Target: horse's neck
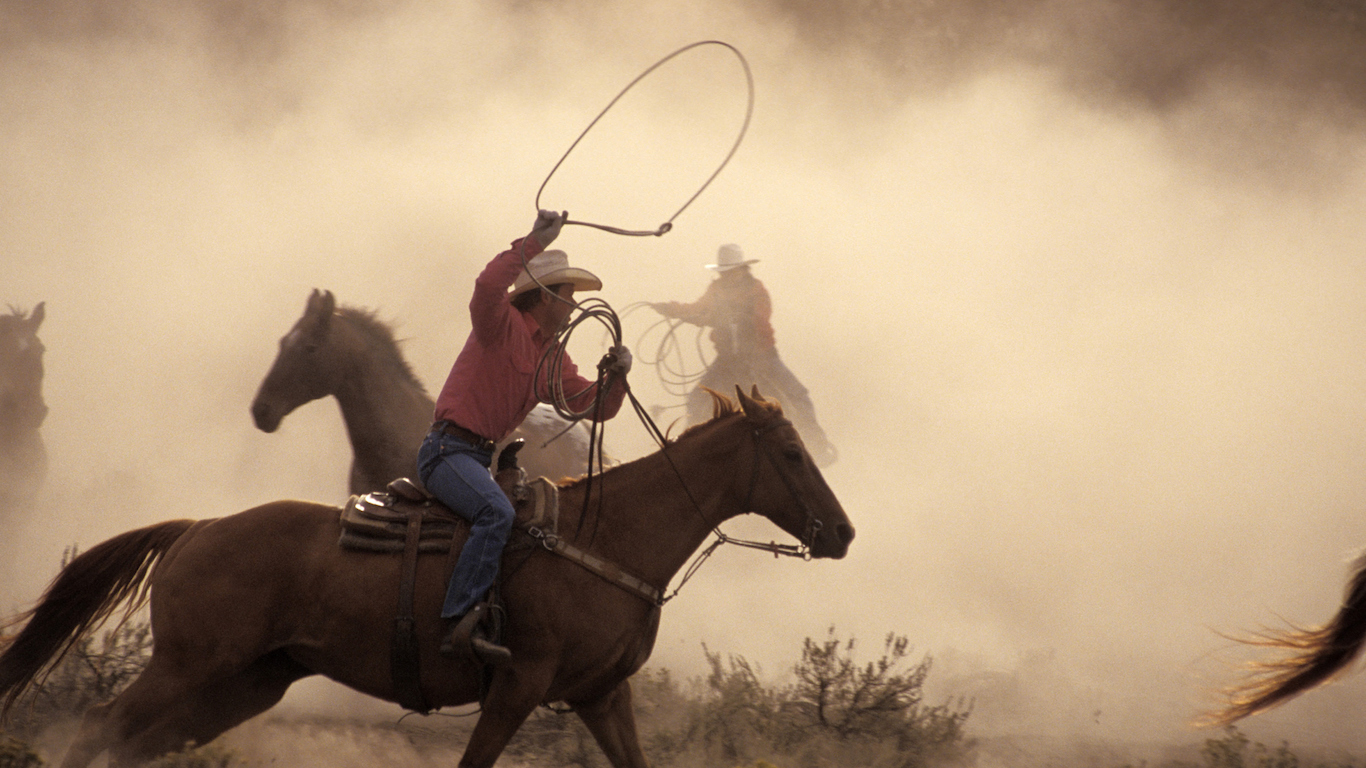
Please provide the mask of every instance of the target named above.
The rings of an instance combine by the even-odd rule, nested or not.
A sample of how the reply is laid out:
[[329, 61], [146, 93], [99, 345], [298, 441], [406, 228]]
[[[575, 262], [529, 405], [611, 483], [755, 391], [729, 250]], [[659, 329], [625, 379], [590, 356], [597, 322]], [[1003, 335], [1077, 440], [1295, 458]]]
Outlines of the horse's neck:
[[[585, 523], [578, 523], [583, 506], [583, 480], [575, 486], [576, 492], [562, 497], [561, 509], [570, 519], [561, 521], [560, 534], [654, 585], [663, 589], [695, 553], [716, 525], [742, 512], [732, 490], [735, 467], [734, 455], [671, 444], [666, 458], [663, 451], [612, 469], [596, 479]], [[605, 493], [605, 502], [599, 507], [598, 494]]]
[[430, 397], [405, 374], [365, 351], [363, 342], [354, 330], [347, 328], [345, 332], [351, 337], [340, 341], [347, 351], [337, 355], [339, 371], [333, 393], [338, 401], [357, 462], [381, 461], [394, 455], [395, 448], [400, 447], [414, 451], [431, 418], [434, 404]]
[[46, 448], [39, 430], [25, 430], [15, 434], [0, 436], [0, 494], [9, 494], [20, 500], [26, 499], [27, 494], [18, 492], [24, 489], [35, 490], [46, 474], [48, 463]]
[[27, 450], [32, 444], [37, 443], [41, 444], [40, 427], [33, 425], [42, 421], [41, 415], [46, 413], [46, 409], [39, 403], [34, 409], [42, 409], [41, 414], [36, 414], [32, 411], [26, 411], [17, 418], [0, 420], [0, 450], [8, 449], [20, 451]]

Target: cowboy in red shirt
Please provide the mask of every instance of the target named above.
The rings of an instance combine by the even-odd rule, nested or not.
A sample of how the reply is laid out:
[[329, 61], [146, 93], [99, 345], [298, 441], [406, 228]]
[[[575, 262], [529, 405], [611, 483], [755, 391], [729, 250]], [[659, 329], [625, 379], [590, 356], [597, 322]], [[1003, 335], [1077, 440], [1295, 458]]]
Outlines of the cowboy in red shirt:
[[705, 265], [718, 274], [697, 301], [689, 304], [674, 302], [656, 303], [649, 305], [664, 316], [711, 328], [710, 337], [716, 349], [716, 358], [688, 398], [689, 422], [695, 425], [711, 416], [711, 399], [701, 387], [724, 392], [737, 385], [747, 387], [753, 384], [784, 403], [817, 464], [823, 467], [835, 461], [837, 454], [818, 422], [807, 390], [779, 357], [770, 320], [772, 308], [769, 294], [760, 280], [753, 276], [749, 266], [759, 260], [745, 258], [739, 245], [727, 244], [719, 247], [717, 263]]
[[[472, 525], [449, 582], [441, 617], [450, 620], [450, 631], [440, 651], [452, 655], [466, 644], [486, 663], [505, 665], [512, 659], [509, 650], [484, 638], [478, 626], [488, 606], [481, 601], [496, 579], [515, 510], [489, 472], [495, 443], [510, 434], [539, 402], [550, 402], [552, 387], [543, 378], [533, 382], [541, 359], [574, 309], [573, 294], [578, 290], [599, 290], [603, 284], [593, 273], [570, 266], [563, 250], [543, 251], [557, 236], [567, 215], [541, 210], [530, 234], [493, 259], [476, 280], [470, 307], [472, 329], [437, 399], [433, 427], [420, 448], [417, 472], [426, 489]], [[608, 389], [594, 420], [610, 419], [618, 412], [625, 394], [625, 378], [633, 360], [625, 346], [612, 348], [602, 361], [608, 372]], [[559, 389], [568, 395], [568, 405], [578, 412], [589, 408], [597, 396], [597, 384], [582, 377], [566, 354], [560, 367]]]

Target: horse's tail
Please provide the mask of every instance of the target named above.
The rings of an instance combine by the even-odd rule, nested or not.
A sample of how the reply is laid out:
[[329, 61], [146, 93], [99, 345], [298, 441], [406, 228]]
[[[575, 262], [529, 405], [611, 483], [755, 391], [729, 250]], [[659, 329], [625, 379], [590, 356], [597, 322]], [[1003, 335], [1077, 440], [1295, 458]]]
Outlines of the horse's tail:
[[129, 614], [144, 603], [148, 595], [147, 577], [158, 560], [195, 522], [190, 520], [173, 520], [120, 534], [77, 556], [63, 568], [36, 607], [7, 622], [3, 628], [25, 625], [18, 635], [0, 645], [0, 720], [36, 678], [62, 659], [86, 632], [108, 618], [120, 604], [130, 599]]
[[1330, 681], [1346, 670], [1366, 646], [1366, 554], [1354, 564], [1354, 573], [1346, 588], [1342, 605], [1331, 621], [1323, 627], [1263, 633], [1253, 639], [1241, 641], [1251, 645], [1294, 651], [1292, 655], [1279, 660], [1254, 663], [1251, 681], [1229, 691], [1229, 705], [1208, 718], [1210, 725], [1224, 725], [1283, 703], [1313, 688]]

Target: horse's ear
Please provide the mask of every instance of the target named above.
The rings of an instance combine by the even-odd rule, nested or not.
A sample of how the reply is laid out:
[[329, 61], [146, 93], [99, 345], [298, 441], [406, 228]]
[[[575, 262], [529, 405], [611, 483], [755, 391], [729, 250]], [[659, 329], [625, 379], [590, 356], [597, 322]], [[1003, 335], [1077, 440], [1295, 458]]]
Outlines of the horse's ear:
[[29, 322], [32, 332], [36, 333], [38, 329], [45, 317], [45, 302], [39, 302], [32, 311], [29, 318]]
[[306, 305], [306, 314], [325, 316], [330, 316], [335, 310], [335, 298], [331, 291], [321, 291], [315, 288], [310, 295]]
[[320, 291], [314, 288], [306, 304], [305, 317], [310, 319], [316, 326], [319, 331], [326, 329], [335, 310], [335, 299], [331, 291]]
[[736, 391], [739, 402], [747, 418], [751, 420], [758, 420], [767, 413], [763, 406], [764, 400], [758, 395], [757, 388], [754, 389], [754, 397], [747, 396], [739, 384], [735, 386]]
[[736, 384], [736, 391], [741, 407], [749, 421], [765, 421], [781, 415], [781, 407], [777, 402], [765, 399], [759, 392], [757, 386], [752, 386], [751, 395], [746, 395], [740, 386]]

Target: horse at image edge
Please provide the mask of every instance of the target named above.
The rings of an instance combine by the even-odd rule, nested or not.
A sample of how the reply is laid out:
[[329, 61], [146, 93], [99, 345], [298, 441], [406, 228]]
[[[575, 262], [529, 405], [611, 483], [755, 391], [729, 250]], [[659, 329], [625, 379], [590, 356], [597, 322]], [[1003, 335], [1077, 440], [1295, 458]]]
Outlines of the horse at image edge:
[[1329, 622], [1319, 627], [1267, 631], [1239, 641], [1247, 645], [1274, 649], [1285, 654], [1279, 658], [1250, 664], [1250, 672], [1245, 681], [1225, 691], [1228, 701], [1225, 706], [1201, 719], [1203, 724], [1217, 726], [1227, 725], [1249, 716], [1283, 704], [1342, 675], [1359, 656], [1366, 645], [1366, 554], [1355, 562], [1340, 608]]
[[21, 507], [31, 502], [45, 478], [49, 461], [40, 429], [49, 411], [42, 393], [45, 347], [36, 334], [45, 317], [45, 303], [39, 302], [29, 314], [12, 308], [9, 315], [0, 315], [0, 495], [10, 507]]

